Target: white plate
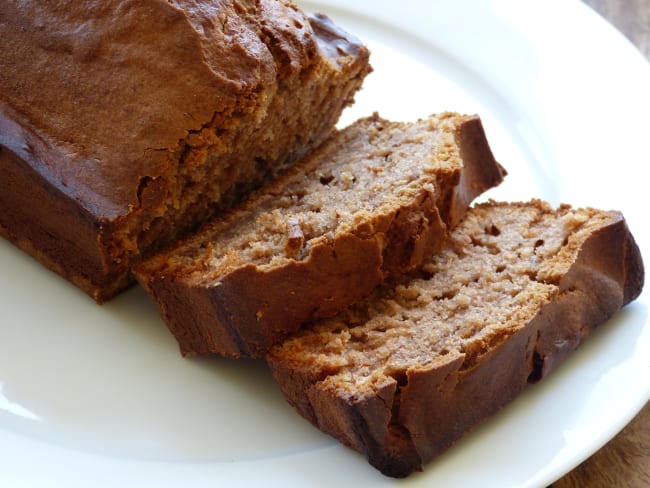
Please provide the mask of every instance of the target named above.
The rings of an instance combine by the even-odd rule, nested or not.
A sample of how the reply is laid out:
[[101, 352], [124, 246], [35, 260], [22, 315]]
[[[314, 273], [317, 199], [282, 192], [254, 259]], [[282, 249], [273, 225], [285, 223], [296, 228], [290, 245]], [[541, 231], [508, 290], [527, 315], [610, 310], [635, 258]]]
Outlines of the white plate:
[[[241, 485], [254, 482], [286, 486], [392, 484], [357, 455], [312, 428], [287, 406], [261, 362], [181, 358], [175, 343], [140, 290], [134, 289], [100, 308], [81, 293], [2, 240], [0, 252], [0, 486], [37, 486], [215, 486], [220, 481]], [[615, 30], [577, 1], [420, 1], [334, 0], [327, 3], [303, 2], [306, 9], [325, 11], [372, 46], [375, 70], [345, 121], [376, 111], [391, 119], [411, 119], [444, 110], [481, 113], [496, 155], [511, 173], [504, 184], [489, 196], [504, 199], [542, 198], [623, 210], [646, 256], [650, 241], [641, 204], [647, 184], [638, 171], [650, 161], [647, 140], [650, 66]], [[648, 320], [648, 292], [601, 329], [548, 379], [527, 389], [517, 401], [404, 483], [410, 486], [544, 486], [565, 473], [605, 443], [635, 415], [650, 396], [650, 324]]]

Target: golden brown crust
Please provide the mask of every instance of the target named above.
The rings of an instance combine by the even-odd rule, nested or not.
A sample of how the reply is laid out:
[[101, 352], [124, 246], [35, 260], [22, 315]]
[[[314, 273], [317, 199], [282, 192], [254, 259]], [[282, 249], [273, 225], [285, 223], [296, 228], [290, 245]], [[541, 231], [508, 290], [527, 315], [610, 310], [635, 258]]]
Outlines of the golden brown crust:
[[[169, 252], [163, 252], [135, 269], [138, 279], [152, 296], [185, 354], [217, 353], [229, 356], [259, 356], [307, 320], [331, 316], [367, 294], [387, 276], [410, 271], [443, 245], [449, 225], [457, 222], [473, 198], [501, 181], [505, 173], [492, 156], [478, 117], [444, 114], [410, 124], [391, 123], [374, 116], [359, 121], [330, 139], [310, 158], [300, 163], [245, 204]], [[348, 172], [389, 172], [387, 162], [383, 165], [385, 146], [401, 160], [392, 181], [378, 180], [387, 187], [378, 189], [387, 196], [373, 204], [373, 211], [360, 210], [351, 218], [353, 225], [339, 216], [320, 235], [312, 236], [304, 258], [293, 258], [298, 249], [291, 249], [290, 260], [279, 255], [267, 262], [253, 263], [238, 255], [256, 246], [271, 248], [272, 234], [258, 231], [261, 218], [269, 219], [281, 208], [280, 202], [308, 192], [299, 186], [323, 168], [319, 163], [341, 160], [336, 169], [343, 177], [351, 160], [350, 149], [359, 162]], [[290, 225], [276, 224], [271, 230], [295, 235], [296, 215], [305, 215], [295, 202], [288, 207]], [[393, 142], [367, 142], [368, 133], [392, 136], [394, 131], [405, 146], [393, 146]], [[346, 212], [349, 206], [330, 201], [318, 214]], [[359, 199], [369, 203], [368, 188], [358, 187], [349, 205], [360, 206]], [[395, 187], [406, 188], [403, 178], [410, 178], [408, 197], [394, 198]], [[210, 251], [212, 246], [224, 247], [224, 253], [216, 262]], [[263, 213], [263, 204], [270, 198], [272, 211]], [[413, 158], [406, 147], [419, 151], [419, 158]], [[233, 242], [227, 240], [226, 233], [242, 237]], [[227, 258], [236, 261], [234, 265], [221, 265]], [[330, 190], [328, 176], [320, 183]], [[286, 244], [279, 249], [283, 254], [287, 252]], [[374, 184], [372, 178], [361, 186]], [[416, 140], [430, 138], [426, 144]], [[440, 213], [440, 207], [445, 211], [444, 220]]]
[[[454, 233], [453, 253], [460, 259], [437, 284], [465, 280], [465, 271], [474, 269], [477, 274], [464, 285], [471, 287], [474, 280], [497, 262], [496, 276], [505, 276], [462, 301], [457, 313], [472, 320], [496, 297], [496, 309], [505, 309], [512, 294], [516, 305], [498, 321], [484, 310], [475, 339], [456, 338], [457, 346], [431, 344], [431, 351], [390, 372], [390, 363], [399, 359], [392, 355], [373, 368], [373, 351], [388, 347], [389, 336], [372, 335], [371, 323], [390, 325], [389, 313], [406, 316], [397, 293], [377, 291], [376, 296], [386, 296], [386, 316], [375, 316], [383, 310], [371, 300], [356, 306], [341, 319], [315, 324], [271, 351], [267, 358], [276, 380], [290, 403], [312, 424], [368, 457], [369, 462], [387, 476], [403, 477], [420, 468], [517, 396], [527, 383], [537, 381], [586, 338], [590, 331], [639, 294], [643, 285], [643, 264], [639, 250], [621, 215], [590, 210], [573, 214], [566, 205], [555, 211], [539, 200], [524, 204], [502, 204], [491, 201], [468, 213], [467, 235]], [[425, 314], [427, 306], [440, 306], [446, 320], [428, 326], [405, 325], [409, 331], [400, 344], [398, 356], [421, 349], [434, 327], [445, 328], [456, 320], [445, 298], [454, 285], [438, 291], [445, 293], [426, 306], [425, 295], [437, 296], [438, 290], [422, 283], [417, 273], [412, 284], [399, 280], [396, 289], [422, 286], [430, 291], [420, 293], [421, 310], [413, 315], [426, 322], [438, 316]], [[499, 235], [507, 231], [503, 223], [520, 212], [530, 223], [531, 235], [512, 229], [511, 239], [529, 239], [531, 254], [525, 246], [503, 246], [503, 261], [484, 258], [498, 248]], [[543, 236], [533, 233], [538, 228], [553, 224], [561, 231]], [[475, 262], [466, 258], [475, 246], [485, 247], [485, 253], [477, 252]], [[526, 292], [505, 280], [534, 287]], [[476, 306], [477, 313], [463, 315], [466, 306]], [[439, 257], [435, 269], [444, 269], [445, 257]], [[520, 257], [506, 257], [511, 249], [519, 249]], [[343, 349], [348, 342], [351, 352], [344, 356]], [[369, 366], [354, 366], [353, 360]], [[390, 302], [398, 302], [392, 312]]]
[[544, 323], [539, 329], [534, 355], [535, 370], [531, 372], [530, 381], [536, 381], [544, 377], [558, 363], [588, 337], [595, 327], [604, 322], [622, 307], [638, 297], [642, 289], [644, 280], [644, 267], [639, 249], [621, 214], [615, 214], [610, 224], [594, 232], [582, 246], [578, 255], [569, 272], [563, 275], [558, 282], [559, 294], [553, 302], [544, 308]]
[[[194, 28], [209, 4], [201, 2], [190, 12], [159, 0], [129, 2], [45, 3], [5, 2], [3, 8], [1, 64], [15, 69], [3, 71], [0, 80], [2, 102], [13, 109], [18, 122], [29, 135], [45, 137], [65, 155], [53, 161], [44, 153], [41, 171], [45, 179], [82, 203], [87, 210], [106, 220], [112, 220], [124, 214], [128, 205], [136, 205], [140, 177], [164, 175], [168, 170], [166, 152], [174, 149], [190, 130], [198, 130], [212, 119], [215, 108], [226, 114], [235, 108], [241, 95], [273, 82], [274, 62], [262, 43], [233, 10], [232, 2], [222, 2], [222, 15], [232, 21], [231, 34], [212, 20], [201, 33]], [[16, 150], [23, 151], [19, 141], [15, 141]]]
[[[12, 67], [0, 71], [0, 165], [35, 195], [57, 200], [58, 211], [46, 206], [25, 211], [11, 187], [3, 188], [0, 226], [4, 235], [100, 300], [108, 298], [129, 283], [128, 268], [142, 253], [176, 237], [258, 185], [281, 165], [289, 164], [326, 137], [370, 69], [367, 49], [322, 16], [309, 18], [288, 1], [201, 1], [16, 2], [4, 2], [0, 12], [0, 65]], [[69, 215], [83, 215], [77, 223], [83, 235], [63, 218], [60, 225], [47, 225], [58, 220], [63, 207]], [[280, 132], [278, 127], [285, 118], [295, 121]], [[39, 233], [50, 237], [42, 241], [35, 238]], [[338, 48], [333, 58], [330, 42]]]

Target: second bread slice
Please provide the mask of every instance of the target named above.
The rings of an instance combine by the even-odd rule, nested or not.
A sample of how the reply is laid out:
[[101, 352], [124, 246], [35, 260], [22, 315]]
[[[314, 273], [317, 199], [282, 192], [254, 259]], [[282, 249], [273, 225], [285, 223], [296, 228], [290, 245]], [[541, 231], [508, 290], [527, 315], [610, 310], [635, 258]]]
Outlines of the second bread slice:
[[304, 321], [332, 315], [367, 294], [388, 275], [404, 273], [418, 266], [424, 258], [440, 249], [449, 229], [459, 221], [474, 198], [502, 181], [505, 172], [492, 156], [479, 117], [445, 113], [412, 123], [393, 123], [376, 115], [360, 120], [330, 138], [321, 148], [238, 208], [172, 249], [153, 257], [135, 270], [136, 276], [155, 301], [184, 354], [217, 353], [228, 356], [260, 356], [285, 336], [297, 330]]

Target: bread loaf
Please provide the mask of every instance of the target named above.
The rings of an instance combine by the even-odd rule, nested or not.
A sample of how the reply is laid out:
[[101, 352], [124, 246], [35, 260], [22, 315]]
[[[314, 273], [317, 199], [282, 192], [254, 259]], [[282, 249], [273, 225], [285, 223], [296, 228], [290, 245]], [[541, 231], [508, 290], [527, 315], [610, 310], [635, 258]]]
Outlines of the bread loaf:
[[538, 381], [589, 335], [591, 331], [640, 294], [645, 274], [640, 253], [621, 213], [560, 206], [557, 210], [540, 201], [519, 204], [487, 203], [474, 207], [451, 234], [450, 245], [412, 274], [388, 280], [365, 299], [335, 317], [311, 323], [269, 353], [268, 362], [287, 400], [312, 424], [368, 457], [369, 462], [387, 476], [405, 477], [454, 443], [465, 433], [516, 397], [528, 382]]
[[209, 225], [173, 249], [164, 251], [134, 268], [139, 281], [149, 291], [184, 353], [217, 353], [229, 356], [261, 356], [269, 347], [300, 327], [304, 321], [334, 314], [366, 294], [388, 275], [404, 273], [419, 265], [424, 257], [440, 249], [450, 228], [458, 222], [474, 197], [502, 181], [504, 172], [492, 156], [479, 117], [445, 113], [412, 123], [389, 122], [376, 115], [362, 119], [328, 139], [319, 149], [248, 200], [244, 205]]
[[131, 282], [130, 268], [140, 257], [175, 239], [243, 197], [284, 166], [290, 164], [326, 138], [370, 70], [368, 50], [322, 15], [307, 16], [288, 0], [197, 0], [162, 0], [29, 2], [6, 0], [0, 10], [0, 233], [100, 301], [108, 299]]

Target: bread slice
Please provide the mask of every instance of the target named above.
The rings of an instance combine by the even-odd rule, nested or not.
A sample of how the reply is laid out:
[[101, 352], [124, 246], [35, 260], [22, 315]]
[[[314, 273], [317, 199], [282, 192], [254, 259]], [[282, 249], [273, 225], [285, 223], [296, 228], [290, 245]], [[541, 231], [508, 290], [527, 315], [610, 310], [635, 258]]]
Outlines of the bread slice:
[[591, 330], [640, 294], [645, 274], [639, 250], [621, 213], [561, 206], [555, 210], [541, 201], [509, 204], [491, 202], [473, 207], [452, 234], [449, 246], [409, 276], [388, 280], [365, 299], [334, 318], [314, 322], [270, 351], [267, 360], [285, 396], [298, 412], [320, 429], [367, 456], [369, 462], [387, 476], [404, 477], [438, 455], [470, 429], [512, 400], [530, 382], [539, 380], [590, 334]]
[[474, 197], [502, 181], [504, 172], [492, 156], [479, 117], [445, 113], [412, 123], [390, 123], [376, 115], [358, 121], [332, 137], [314, 153], [245, 203], [242, 207], [217, 220], [175, 248], [158, 254], [135, 269], [138, 279], [154, 299], [184, 353], [217, 353], [229, 356], [260, 356], [307, 320], [333, 315], [369, 292], [389, 274], [398, 274], [417, 267], [424, 257], [441, 248], [447, 228], [457, 223]]
[[0, 233], [101, 302], [131, 284], [130, 267], [143, 256], [183, 235], [244, 196], [283, 167], [294, 162], [326, 138], [370, 70], [368, 50], [354, 37], [344, 32], [323, 15], [306, 15], [288, 0], [235, 1], [189, 0], [128, 2], [107, 0], [98, 5], [87, 2], [29, 2], [6, 0], [0, 10], [0, 188]]

